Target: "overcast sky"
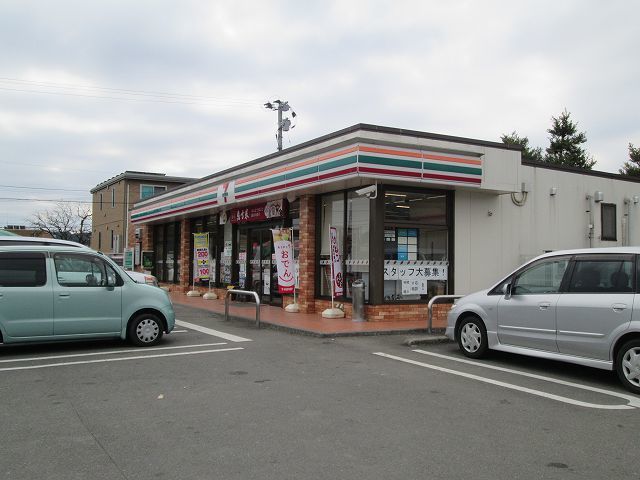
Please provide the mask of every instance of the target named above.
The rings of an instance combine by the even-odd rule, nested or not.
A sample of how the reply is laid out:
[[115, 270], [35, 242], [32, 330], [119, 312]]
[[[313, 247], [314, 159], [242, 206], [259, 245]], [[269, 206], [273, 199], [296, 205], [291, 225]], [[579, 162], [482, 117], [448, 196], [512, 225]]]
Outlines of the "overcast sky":
[[640, 144], [640, 63], [638, 59], [640, 2], [587, 0], [523, 1], [324, 1], [96, 1], [1, 0], [0, 7], [0, 224], [25, 224], [34, 211], [50, 208], [51, 203], [10, 199], [74, 199], [90, 201], [89, 189], [124, 170], [163, 172], [170, 175], [199, 177], [276, 151], [276, 114], [261, 105], [268, 100], [287, 99], [298, 115], [296, 127], [285, 137], [285, 148], [360, 122], [494, 141], [514, 130], [546, 149], [551, 118], [567, 109], [587, 137], [586, 149], [597, 159], [596, 170], [616, 172], [628, 157], [628, 143]]

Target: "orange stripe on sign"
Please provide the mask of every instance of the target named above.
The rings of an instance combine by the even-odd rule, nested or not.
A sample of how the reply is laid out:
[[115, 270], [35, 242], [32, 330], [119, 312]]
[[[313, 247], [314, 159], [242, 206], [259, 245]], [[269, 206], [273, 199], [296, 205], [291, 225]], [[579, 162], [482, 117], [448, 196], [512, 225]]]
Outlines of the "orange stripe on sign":
[[324, 155], [322, 155], [318, 157], [318, 161], [321, 161], [333, 158], [349, 153], [355, 152], [359, 149], [357, 148], [359, 147], [356, 146], [352, 147], [335, 152], [331, 152]]
[[255, 175], [250, 177], [239, 179], [236, 182], [237, 185], [242, 184], [256, 180], [279, 173], [289, 171], [294, 169], [300, 167], [314, 163], [318, 161], [318, 159], [314, 157], [294, 164], [285, 166], [272, 170], [270, 170], [264, 173]]
[[254, 175], [250, 177], [239, 179], [236, 181], [236, 185], [242, 184], [274, 175], [280, 173], [289, 171], [308, 165], [339, 156], [344, 154], [353, 152], [357, 150], [357, 147], [351, 147], [351, 148], [329, 153], [318, 157], [314, 157], [291, 165], [288, 165], [259, 174]]
[[359, 149], [360, 151], [367, 152], [378, 153], [390, 155], [396, 155], [408, 157], [418, 158], [422, 158], [422, 154], [419, 152], [414, 152], [399, 150], [387, 149], [379, 148], [364, 146], [360, 146]]
[[467, 159], [439, 155], [427, 154], [425, 153], [422, 158], [434, 160], [447, 161], [457, 163], [469, 164], [474, 165], [480, 165], [482, 164], [481, 160]]

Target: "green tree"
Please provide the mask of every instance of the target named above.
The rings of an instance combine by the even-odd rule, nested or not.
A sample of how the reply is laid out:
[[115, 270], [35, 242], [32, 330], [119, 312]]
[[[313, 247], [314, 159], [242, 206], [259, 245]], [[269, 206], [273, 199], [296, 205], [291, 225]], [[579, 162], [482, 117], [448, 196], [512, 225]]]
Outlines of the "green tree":
[[577, 124], [570, 119], [570, 113], [565, 109], [558, 118], [552, 117], [553, 122], [551, 128], [546, 131], [550, 134], [550, 145], [546, 150], [546, 155], [544, 161], [555, 165], [577, 167], [585, 169], [592, 169], [596, 162], [586, 151], [581, 145], [586, 142], [586, 133], [577, 131]]
[[623, 166], [619, 171], [620, 174], [627, 175], [636, 176], [640, 176], [640, 147], [636, 147], [631, 143], [629, 143], [629, 161], [625, 162]]
[[533, 148], [529, 146], [529, 141], [528, 137], [520, 137], [515, 130], [511, 134], [504, 134], [500, 137], [503, 143], [509, 145], [518, 145], [522, 147], [522, 159], [524, 160], [541, 162], [543, 160], [542, 147], [537, 147]]

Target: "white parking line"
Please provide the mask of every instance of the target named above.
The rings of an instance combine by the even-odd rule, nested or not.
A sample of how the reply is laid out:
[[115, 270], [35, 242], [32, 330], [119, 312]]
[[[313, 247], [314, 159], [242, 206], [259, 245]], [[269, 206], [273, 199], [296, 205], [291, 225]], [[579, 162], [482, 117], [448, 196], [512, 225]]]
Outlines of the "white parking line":
[[174, 333], [186, 333], [189, 331], [185, 330], [173, 330], [171, 331], [172, 335]]
[[72, 362], [65, 362], [49, 364], [25, 366], [4, 368], [0, 368], [0, 372], [22, 370], [36, 369], [65, 366], [86, 364], [111, 362], [131, 360], [140, 360], [157, 358], [178, 356], [202, 354], [207, 353], [215, 353], [239, 350], [243, 350], [242, 346], [241, 347], [230, 348], [213, 350], [208, 350], [184, 352], [150, 355], [101, 359]]
[[212, 343], [180, 346], [164, 347], [149, 347], [136, 349], [116, 350], [96, 352], [77, 354], [58, 355], [54, 356], [34, 357], [21, 358], [0, 360], [0, 363], [25, 362], [29, 361], [50, 360], [55, 359], [70, 358], [88, 356], [107, 355], [124, 353], [143, 352], [162, 350], [196, 348], [226, 345], [226, 342], [221, 342], [217, 343]]
[[186, 322], [176, 319], [175, 321], [176, 325], [186, 328], [198, 331], [209, 335], [218, 337], [233, 342], [249, 342], [253, 340], [245, 338], [223, 332], [211, 329], [194, 324]]
[[596, 409], [617, 410], [622, 410], [638, 408], [636, 405], [604, 405], [585, 402], [541, 391], [479, 376], [459, 371], [417, 361], [380, 352], [374, 352], [373, 354], [379, 356], [419, 366], [426, 368], [467, 378], [513, 390], [519, 391], [573, 405]]
[[502, 367], [496, 366], [461, 358], [415, 349], [414, 352], [455, 361], [462, 363], [478, 366], [485, 368], [514, 374], [558, 384], [575, 388], [594, 392], [627, 400], [628, 404], [636, 408], [640, 408], [640, 398], [634, 396], [619, 392], [612, 391], [590, 386], [566, 381], [554, 378]]

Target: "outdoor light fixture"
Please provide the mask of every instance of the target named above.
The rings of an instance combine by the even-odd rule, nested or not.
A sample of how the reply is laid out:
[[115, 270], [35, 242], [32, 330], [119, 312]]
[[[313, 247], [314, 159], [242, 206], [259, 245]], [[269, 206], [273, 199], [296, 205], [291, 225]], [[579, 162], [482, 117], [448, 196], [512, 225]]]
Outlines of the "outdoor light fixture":
[[603, 201], [604, 200], [604, 196], [602, 191], [596, 191], [594, 194], [594, 201], [598, 203]]
[[550, 190], [550, 196], [555, 196], [557, 193], [557, 187], [552, 187]]

